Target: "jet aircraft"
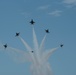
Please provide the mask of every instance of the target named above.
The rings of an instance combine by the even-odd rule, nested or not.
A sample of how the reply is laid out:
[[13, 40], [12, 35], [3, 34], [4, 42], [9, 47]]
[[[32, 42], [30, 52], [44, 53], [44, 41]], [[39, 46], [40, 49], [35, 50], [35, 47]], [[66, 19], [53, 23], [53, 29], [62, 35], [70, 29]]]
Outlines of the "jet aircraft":
[[50, 33], [48, 29], [44, 30], [47, 32], [45, 33]]
[[3, 45], [5, 49], [7, 48], [7, 44], [6, 44], [4, 45]]
[[60, 47], [63, 47], [63, 44], [61, 44]]
[[35, 51], [30, 51], [33, 53]]
[[33, 25], [35, 22], [34, 23], [33, 19], [31, 19], [30, 23]]
[[15, 37], [16, 36], [19, 36], [20, 33], [16, 33]]

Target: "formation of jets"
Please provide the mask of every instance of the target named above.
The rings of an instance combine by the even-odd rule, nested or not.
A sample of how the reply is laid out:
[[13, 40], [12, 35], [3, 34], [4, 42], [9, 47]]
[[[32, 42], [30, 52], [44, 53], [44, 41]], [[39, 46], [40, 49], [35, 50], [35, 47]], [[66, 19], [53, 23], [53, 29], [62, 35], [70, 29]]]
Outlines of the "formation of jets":
[[[35, 22], [34, 23], [33, 19], [31, 19], [30, 23], [33, 25]], [[46, 33], [50, 33], [48, 29], [45, 30]], [[16, 36], [19, 36], [20, 34], [21, 33], [16, 33], [15, 37]], [[3, 45], [5, 49], [7, 48], [7, 44], [6, 44], [4, 45]], [[63, 47], [63, 44], [61, 44], [60, 47]], [[35, 51], [30, 51], [33, 53]]]

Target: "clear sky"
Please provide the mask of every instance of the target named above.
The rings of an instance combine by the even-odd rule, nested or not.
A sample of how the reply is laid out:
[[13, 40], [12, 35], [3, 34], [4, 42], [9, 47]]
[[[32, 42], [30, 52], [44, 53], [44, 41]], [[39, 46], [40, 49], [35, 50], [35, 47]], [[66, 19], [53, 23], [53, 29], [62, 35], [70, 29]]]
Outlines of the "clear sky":
[[[32, 31], [32, 27], [29, 22], [32, 18], [36, 22], [34, 26], [35, 28], [35, 29], [39, 44], [43, 38], [45, 34], [45, 29], [49, 29], [50, 31], [50, 32], [47, 36], [46, 42], [45, 43], [45, 47], [46, 49], [53, 48], [59, 46], [62, 42], [64, 45], [64, 47], [58, 50], [50, 57], [49, 61], [52, 68], [53, 74], [56, 75], [76, 75], [76, 0], [0, 0], [0, 42], [4, 44], [7, 43], [9, 46], [23, 50], [25, 50], [25, 48], [18, 38], [15, 37], [15, 33], [18, 32], [20, 32], [21, 38], [22, 36], [33, 49]], [[0, 51], [0, 75], [31, 75], [30, 70], [29, 72], [29, 67], [30, 63], [17, 63], [12, 60], [5, 51]]]

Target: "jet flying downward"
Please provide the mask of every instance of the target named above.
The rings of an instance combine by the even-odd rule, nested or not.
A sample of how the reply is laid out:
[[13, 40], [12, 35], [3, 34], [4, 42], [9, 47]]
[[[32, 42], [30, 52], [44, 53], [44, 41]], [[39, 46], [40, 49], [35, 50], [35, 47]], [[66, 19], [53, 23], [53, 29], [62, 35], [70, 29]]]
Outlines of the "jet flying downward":
[[44, 30], [47, 32], [45, 33], [50, 33], [48, 29]]
[[34, 22], [32, 18], [30, 22], [33, 26], [35, 22]]
[[4, 45], [3, 45], [5, 49], [7, 48], [7, 44], [6, 44]]
[[19, 36], [20, 34], [21, 33], [16, 33], [15, 37], [16, 36]]
[[63, 47], [63, 44], [61, 44], [60, 47]]

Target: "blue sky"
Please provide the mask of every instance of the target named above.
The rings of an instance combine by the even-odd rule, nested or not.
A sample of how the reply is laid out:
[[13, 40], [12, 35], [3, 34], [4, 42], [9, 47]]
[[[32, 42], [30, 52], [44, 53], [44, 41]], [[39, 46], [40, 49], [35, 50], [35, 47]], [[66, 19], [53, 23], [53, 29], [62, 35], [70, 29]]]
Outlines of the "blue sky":
[[[76, 75], [76, 0], [0, 0], [0, 42], [4, 44], [7, 43], [8, 43], [9, 46], [23, 50], [25, 50], [25, 48], [18, 38], [15, 37], [15, 33], [18, 32], [22, 33], [20, 35], [27, 41], [29, 45], [33, 48], [32, 42], [33, 44], [32, 35], [32, 27], [29, 22], [32, 18], [36, 22], [34, 26], [35, 28], [35, 29], [39, 44], [43, 38], [45, 34], [45, 29], [49, 29], [50, 30], [50, 34], [47, 35], [47, 38], [45, 44], [45, 48], [47, 49], [56, 47], [62, 43], [64, 43], [64, 47], [62, 48], [61, 48], [52, 55], [49, 60], [51, 66], [53, 71], [54, 75]], [[30, 63], [17, 63], [12, 60], [7, 54], [6, 51], [0, 51], [0, 75], [31, 75], [30, 70], [29, 72], [29, 67]]]

